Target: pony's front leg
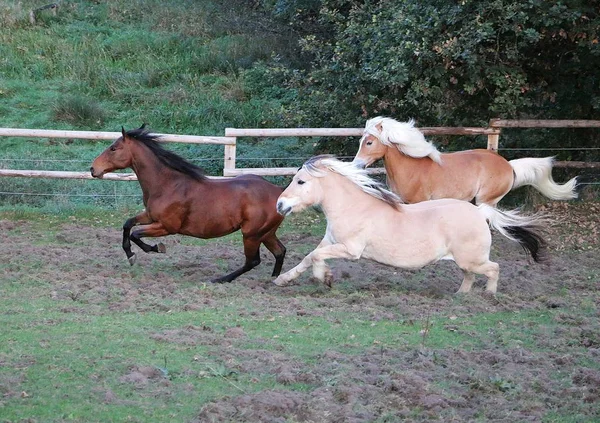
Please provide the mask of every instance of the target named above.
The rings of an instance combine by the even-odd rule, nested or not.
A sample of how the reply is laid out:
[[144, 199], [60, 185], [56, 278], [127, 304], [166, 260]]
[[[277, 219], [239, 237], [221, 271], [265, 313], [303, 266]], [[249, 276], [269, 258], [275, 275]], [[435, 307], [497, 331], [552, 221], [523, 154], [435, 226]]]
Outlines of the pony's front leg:
[[341, 258], [358, 259], [360, 254], [349, 250], [345, 244], [335, 244], [319, 247], [306, 256], [297, 266], [277, 278], [273, 282], [279, 286], [284, 286], [297, 277], [312, 265], [314, 276], [328, 285], [331, 286], [332, 277], [325, 260], [333, 258]]

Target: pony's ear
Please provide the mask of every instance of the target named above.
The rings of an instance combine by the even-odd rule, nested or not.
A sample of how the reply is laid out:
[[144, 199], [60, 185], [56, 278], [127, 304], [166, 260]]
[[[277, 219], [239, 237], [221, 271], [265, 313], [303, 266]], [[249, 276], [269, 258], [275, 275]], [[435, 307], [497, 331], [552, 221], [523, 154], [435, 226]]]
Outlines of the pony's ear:
[[124, 137], [126, 136], [126, 132], [123, 126], [122, 125], [122, 129], [121, 133], [122, 131], [122, 136]]
[[147, 125], [148, 124], [144, 122], [140, 128], [138, 129], [141, 130], [145, 129], [145, 128]]

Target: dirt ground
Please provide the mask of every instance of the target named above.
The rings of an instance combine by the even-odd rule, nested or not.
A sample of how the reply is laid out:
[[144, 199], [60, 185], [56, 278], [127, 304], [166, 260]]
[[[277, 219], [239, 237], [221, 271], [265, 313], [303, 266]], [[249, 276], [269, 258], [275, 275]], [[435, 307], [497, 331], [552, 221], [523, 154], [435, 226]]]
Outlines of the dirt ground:
[[[153, 339], [176, 344], [209, 346], [211, 351], [239, 373], [271, 373], [284, 387], [302, 383], [303, 389], [275, 389], [226, 397], [207, 404], [198, 411], [197, 422], [324, 422], [479, 421], [509, 422], [550, 420], [548, 412], [576, 416], [573, 421], [597, 421], [600, 417], [600, 332], [599, 325], [600, 254], [598, 224], [600, 203], [552, 203], [539, 207], [554, 220], [548, 231], [548, 260], [542, 264], [532, 264], [519, 247], [495, 235], [492, 258], [501, 265], [497, 296], [483, 295], [484, 280], [478, 280], [471, 294], [456, 296], [462, 274], [452, 262], [442, 262], [417, 271], [399, 270], [368, 261], [331, 261], [335, 279], [332, 291], [305, 275], [289, 287], [279, 288], [269, 282], [273, 261], [265, 249], [261, 266], [231, 283], [200, 290], [204, 283], [242, 264], [241, 244], [231, 241], [213, 241], [203, 246], [187, 243], [180, 237], [164, 237], [168, 254], [151, 256], [138, 252], [137, 271], [147, 276], [143, 284], [132, 283], [121, 247], [119, 228], [88, 228], [76, 224], [62, 225], [50, 243], [37, 243], [26, 221], [0, 221], [0, 231], [7, 233], [0, 258], [34, 256], [45, 263], [44, 277], [52, 282], [52, 298], [85, 298], [85, 307], [74, 300], [72, 312], [84, 307], [87, 313], [154, 310], [166, 307], [176, 310], [196, 310], [221, 304], [224, 298], [244, 296], [245, 306], [236, 311], [241, 316], [291, 316], [301, 319], [316, 315], [329, 320], [332, 332], [337, 328], [336, 311], [354, 311], [371, 321], [400, 320], [420, 325], [430, 316], [444, 321], [439, 330], [477, 337], [476, 327], [460, 325], [461, 318], [492, 313], [553, 312], [553, 329], [534, 335], [535, 347], [525, 347], [519, 339], [506, 336], [502, 325], [512, 325], [510, 333], [528, 330], [528, 322], [515, 319], [497, 324], [481, 341], [485, 344], [476, 349], [449, 348], [439, 349], [387, 343], [375, 344], [362, 354], [343, 354], [333, 348], [305, 363], [279, 350], [239, 348], [236, 340], [247, 336], [241, 328], [233, 327], [224, 333], [197, 326], [154, 334]], [[320, 238], [301, 231], [281, 236], [288, 249], [284, 271], [297, 264]], [[146, 384], [162, 377], [155, 370], [139, 367], [122, 376], [123, 383]], [[12, 261], [4, 276], [20, 275], [19, 261]], [[596, 310], [586, 314], [579, 311], [585, 307]]]

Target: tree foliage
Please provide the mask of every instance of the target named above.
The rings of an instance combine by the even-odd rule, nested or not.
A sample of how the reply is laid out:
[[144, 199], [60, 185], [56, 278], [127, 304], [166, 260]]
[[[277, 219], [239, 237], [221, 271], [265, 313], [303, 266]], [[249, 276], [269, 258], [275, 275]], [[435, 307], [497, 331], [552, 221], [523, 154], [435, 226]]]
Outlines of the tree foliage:
[[600, 114], [600, 17], [598, 0], [575, 0], [554, 2], [543, 0], [466, 0], [458, 1], [436, 0], [263, 0], [262, 5], [280, 19], [285, 20], [301, 35], [300, 51], [310, 63], [303, 69], [291, 69], [281, 64], [271, 67], [265, 81], [285, 81], [290, 91], [286, 108], [288, 123], [336, 126], [362, 124], [367, 116], [388, 115], [401, 119], [417, 118], [420, 124], [437, 125], [485, 124], [492, 117], [514, 118], [519, 117], [582, 119], [598, 118]]

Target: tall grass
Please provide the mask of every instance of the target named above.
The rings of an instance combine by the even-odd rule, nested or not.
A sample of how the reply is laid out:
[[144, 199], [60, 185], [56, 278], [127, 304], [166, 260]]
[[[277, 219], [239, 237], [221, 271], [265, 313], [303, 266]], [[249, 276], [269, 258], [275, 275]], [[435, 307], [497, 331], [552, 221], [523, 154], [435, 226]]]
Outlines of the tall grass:
[[[40, 6], [38, 1], [0, 1], [0, 127], [8, 127], [115, 131], [121, 127], [132, 128], [146, 121], [155, 132], [222, 136], [226, 126], [249, 127], [263, 126], [276, 117], [280, 108], [278, 102], [256, 96], [246, 85], [243, 71], [258, 61], [282, 54], [289, 45], [289, 36], [279, 36], [286, 31], [272, 31], [274, 25], [253, 9], [251, 2], [218, 0], [192, 1], [124, 0], [61, 2], [57, 15], [40, 11], [35, 25], [29, 24], [28, 11]], [[108, 143], [73, 142], [0, 138], [0, 168], [67, 170], [87, 170], [91, 161]], [[115, 194], [131, 195], [137, 192], [137, 184], [81, 181], [36, 180], [0, 178], [0, 192], [35, 192], [39, 194], [64, 194], [64, 197], [38, 195], [0, 194], [1, 204], [26, 202], [35, 205], [44, 205], [54, 201], [88, 204], [113, 204], [104, 195]], [[221, 175], [223, 150], [220, 146], [168, 146], [178, 153], [206, 168], [210, 174]], [[267, 157], [275, 154], [261, 151]]]

